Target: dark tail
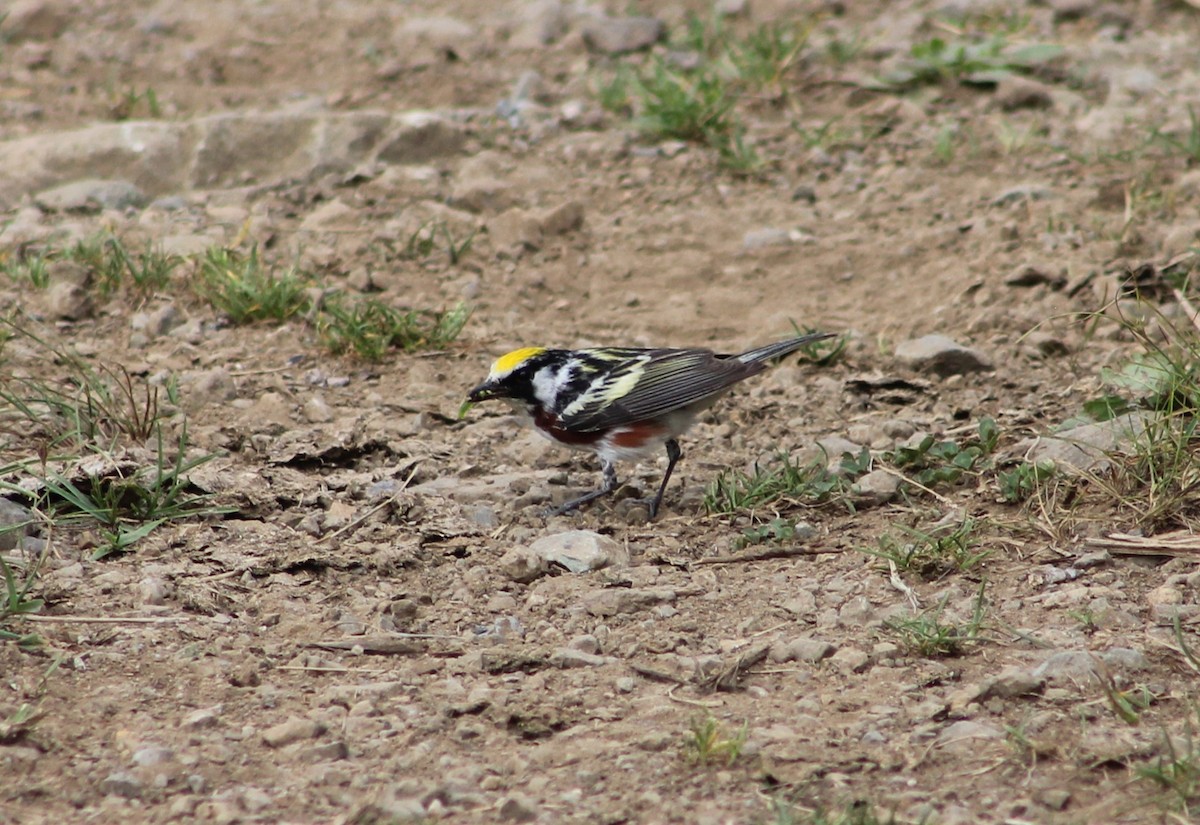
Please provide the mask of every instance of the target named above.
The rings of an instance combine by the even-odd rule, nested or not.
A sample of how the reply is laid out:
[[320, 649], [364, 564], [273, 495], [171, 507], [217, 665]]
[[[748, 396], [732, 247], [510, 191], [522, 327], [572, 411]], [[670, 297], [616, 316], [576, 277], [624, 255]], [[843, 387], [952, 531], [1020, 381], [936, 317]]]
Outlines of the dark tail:
[[751, 364], [765, 362], [785, 356], [811, 343], [835, 337], [833, 333], [812, 333], [789, 340], [771, 344], [745, 352], [735, 356], [741, 362]]

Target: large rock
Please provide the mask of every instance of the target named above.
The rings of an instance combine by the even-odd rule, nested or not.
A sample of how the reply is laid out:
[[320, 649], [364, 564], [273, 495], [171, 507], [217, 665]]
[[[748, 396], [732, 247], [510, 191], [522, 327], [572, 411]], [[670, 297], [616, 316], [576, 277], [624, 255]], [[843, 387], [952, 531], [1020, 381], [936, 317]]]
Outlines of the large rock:
[[222, 114], [186, 122], [138, 121], [96, 125], [82, 129], [0, 141], [0, 209], [9, 207], [24, 195], [83, 180], [122, 181], [151, 197], [192, 189], [242, 185], [248, 178], [260, 182], [293, 179], [303, 180], [335, 172], [346, 172], [370, 160], [396, 164], [421, 164], [462, 150], [466, 135], [460, 125], [432, 112], [416, 111], [394, 115], [384, 112], [336, 113], [280, 111]]

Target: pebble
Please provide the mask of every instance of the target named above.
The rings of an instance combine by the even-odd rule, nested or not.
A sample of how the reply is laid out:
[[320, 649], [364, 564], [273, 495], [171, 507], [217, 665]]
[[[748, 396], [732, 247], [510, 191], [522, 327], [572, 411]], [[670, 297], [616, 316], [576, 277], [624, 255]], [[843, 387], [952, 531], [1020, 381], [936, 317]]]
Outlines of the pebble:
[[1147, 419], [1144, 413], [1131, 413], [1105, 421], [1082, 425], [1048, 436], [1027, 439], [1011, 447], [1008, 454], [1021, 457], [1030, 462], [1049, 461], [1055, 464], [1085, 470], [1102, 470], [1111, 464], [1110, 454], [1133, 443], [1145, 430]]
[[[14, 550], [25, 536], [26, 531], [33, 520], [32, 513], [29, 509], [18, 503], [6, 498], [0, 498], [0, 551], [9, 551]], [[16, 529], [22, 525], [26, 526], [22, 529]]]
[[834, 667], [844, 672], [858, 673], [866, 670], [870, 664], [870, 656], [864, 651], [854, 647], [845, 647], [838, 650], [830, 656], [829, 660]]
[[880, 469], [869, 472], [858, 479], [853, 488], [857, 503], [863, 506], [878, 506], [891, 501], [897, 495], [902, 480], [893, 473]]
[[53, 281], [46, 291], [46, 301], [49, 312], [54, 317], [70, 321], [82, 320], [91, 316], [94, 311], [94, 304], [92, 294], [82, 286], [74, 283], [59, 281]]
[[602, 617], [637, 612], [651, 608], [660, 603], [674, 601], [676, 597], [675, 590], [665, 589], [624, 588], [626, 589], [606, 589], [590, 592], [582, 598], [582, 605], [589, 614]]
[[556, 649], [551, 655], [549, 660], [552, 665], [561, 668], [597, 667], [606, 664], [611, 660], [607, 657], [567, 647]]
[[985, 354], [977, 350], [965, 347], [943, 335], [928, 335], [921, 338], [905, 341], [896, 347], [896, 358], [903, 364], [919, 371], [933, 373], [943, 377], [976, 372], [991, 371], [995, 369], [993, 361]]
[[303, 406], [302, 413], [306, 421], [310, 423], [327, 423], [333, 421], [335, 417], [334, 412], [321, 395], [314, 395], [307, 400]]
[[945, 744], [972, 739], [1004, 739], [1004, 732], [989, 724], [972, 720], [960, 720], [950, 724], [939, 733], [938, 741]]
[[126, 771], [117, 771], [108, 775], [101, 783], [101, 789], [105, 794], [132, 799], [140, 797], [143, 791], [143, 784], [136, 776]]
[[614, 18], [602, 16], [595, 16], [586, 21], [581, 28], [581, 33], [584, 43], [593, 50], [609, 54], [622, 54], [647, 48], [660, 40], [665, 33], [666, 28], [664, 22], [654, 17], [634, 17]]
[[837, 649], [834, 645], [826, 641], [805, 637], [801, 637], [786, 641], [778, 641], [771, 646], [769, 655], [772, 661], [779, 662], [798, 661], [812, 663], [816, 663], [833, 655]]
[[47, 211], [64, 212], [83, 212], [94, 213], [106, 209], [122, 210], [128, 207], [141, 207], [147, 200], [145, 194], [135, 185], [127, 181], [90, 179], [71, 182], [40, 192], [34, 196], [35, 203]]
[[270, 747], [279, 748], [302, 740], [315, 738], [325, 732], [325, 726], [313, 720], [297, 717], [292, 717], [286, 721], [271, 727], [262, 732], [263, 741]]
[[572, 530], [538, 539], [527, 547], [513, 547], [500, 559], [500, 569], [516, 582], [528, 583], [546, 574], [554, 567], [561, 568], [573, 573], [580, 574], [608, 567], [623, 567], [629, 564], [629, 555], [624, 545], [608, 537], [592, 531]]
[[139, 766], [147, 767], [159, 765], [172, 761], [175, 757], [174, 751], [170, 748], [163, 746], [148, 746], [138, 749], [132, 756], [132, 763]]
[[194, 711], [186, 716], [183, 722], [184, 727], [195, 730], [203, 729], [215, 726], [218, 722], [223, 709], [219, 706], [207, 708]]
[[770, 228], [747, 231], [743, 237], [742, 244], [743, 250], [752, 251], [772, 247], [791, 246], [795, 241], [792, 232], [786, 229]]
[[502, 821], [522, 823], [535, 821], [538, 817], [538, 809], [536, 803], [521, 794], [512, 794], [504, 799], [499, 806], [499, 816]]
[[1051, 109], [1054, 103], [1049, 87], [1035, 80], [1016, 74], [1011, 74], [1002, 78], [997, 86], [994, 98], [998, 106], [1005, 111], [1014, 111], [1022, 109]]

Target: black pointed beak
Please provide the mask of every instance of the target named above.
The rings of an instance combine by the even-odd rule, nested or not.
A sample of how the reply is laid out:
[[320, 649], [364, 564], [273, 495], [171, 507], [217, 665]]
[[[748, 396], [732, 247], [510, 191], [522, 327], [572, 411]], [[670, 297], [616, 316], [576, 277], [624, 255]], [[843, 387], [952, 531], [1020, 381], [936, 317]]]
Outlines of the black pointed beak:
[[477, 403], [495, 397], [495, 387], [487, 381], [470, 390], [467, 396], [467, 400], [471, 403]]

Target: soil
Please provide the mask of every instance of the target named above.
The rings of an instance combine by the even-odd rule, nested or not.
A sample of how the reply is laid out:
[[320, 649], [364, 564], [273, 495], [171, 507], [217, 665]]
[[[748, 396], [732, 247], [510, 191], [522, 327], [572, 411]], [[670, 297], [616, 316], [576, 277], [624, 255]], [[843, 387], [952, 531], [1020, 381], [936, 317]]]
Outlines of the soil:
[[[10, 284], [1, 297], [50, 343], [162, 387], [161, 410], [171, 437], [186, 428], [194, 453], [216, 455], [189, 475], [232, 513], [164, 524], [127, 552], [95, 560], [96, 531], [42, 530], [48, 556], [34, 593], [47, 601], [39, 613], [4, 626], [41, 637], [40, 646], [0, 645], [0, 822], [870, 822], [868, 811], [903, 822], [1185, 822], [1200, 809], [1196, 663], [1175, 651], [1181, 640], [1199, 651], [1200, 587], [1195, 554], [1128, 555], [1096, 549], [1108, 532], [1191, 530], [1194, 511], [1153, 522], [1096, 489], [1006, 504], [991, 471], [873, 505], [848, 493], [731, 516], [705, 512], [705, 490], [721, 473], [811, 454], [816, 440], [839, 436], [884, 458], [915, 434], [965, 440], [989, 417], [1001, 432], [995, 462], [1103, 395], [1102, 372], [1141, 351], [1108, 302], [1131, 267], [1165, 264], [1197, 244], [1200, 204], [1196, 162], [1154, 134], [1184, 135], [1200, 106], [1200, 12], [1190, 3], [888, 3], [884, 12], [821, 2], [722, 3], [736, 32], [778, 19], [812, 24], [809, 41], [776, 90], [743, 102], [741, 110], [766, 165], [754, 175], [728, 170], [706, 145], [648, 138], [597, 103], [597, 89], [618, 58], [590, 50], [574, 17], [544, 46], [521, 33], [552, 18], [554, 4], [260, 2], [192, 5], [99, 0], [85, 5], [28, 3], [67, 15], [55, 37], [3, 43], [3, 140], [152, 115], [172, 121], [248, 111], [434, 110], [464, 126], [463, 150], [423, 165], [176, 193], [184, 204], [69, 214], [41, 210], [40, 225], [77, 237], [108, 226], [134, 248], [186, 228], [303, 267], [327, 286], [407, 307], [473, 307], [462, 337], [443, 350], [393, 354], [376, 364], [327, 353], [309, 321], [232, 325], [188, 289], [186, 267], [161, 295], [107, 295], [68, 318], [51, 292]], [[621, 467], [627, 488], [573, 515], [546, 518], [542, 511], [600, 481], [592, 459], [549, 446], [497, 406], [456, 412], [496, 356], [523, 345], [699, 345], [729, 352], [788, 337], [796, 326], [844, 334], [848, 345], [831, 364], [794, 359], [736, 388], [690, 431], [660, 517], [649, 523], [635, 497], [654, 492], [666, 459]], [[1066, 56], [1036, 78], [975, 87], [949, 79], [902, 91], [870, 88], [916, 42], [1012, 25], [1015, 39], [1064, 44]], [[866, 549], [969, 517], [984, 561], [966, 570], [894, 571]], [[556, 566], [521, 574], [521, 549], [574, 529], [598, 532], [627, 563], [576, 574]], [[984, 589], [981, 633], [949, 657], [914, 650], [888, 622], [930, 608], [952, 623], [970, 621]], [[979, 352], [994, 368], [938, 376], [896, 357], [902, 341], [939, 333]], [[474, 241], [461, 258], [393, 254], [432, 215]], [[1190, 789], [1177, 795], [1140, 775], [1173, 747], [1190, 750]], [[35, 346], [9, 341], [6, 375], [66, 375]], [[515, 126], [493, 113], [527, 71], [539, 74], [530, 107]], [[794, 537], [742, 547], [745, 531], [780, 516], [800, 522]], [[179, 331], [150, 335], [138, 317], [172, 306]], [[654, 9], [671, 37], [703, 3]], [[705, 761], [694, 744], [707, 719], [716, 724], [717, 753]], [[309, 218], [335, 201], [347, 207], [336, 227]], [[829, 43], [863, 46], [840, 64]], [[111, 458], [144, 462], [152, 443]], [[169, 375], [178, 376], [178, 403], [165, 398]], [[12, 197], [11, 219], [31, 205]]]

